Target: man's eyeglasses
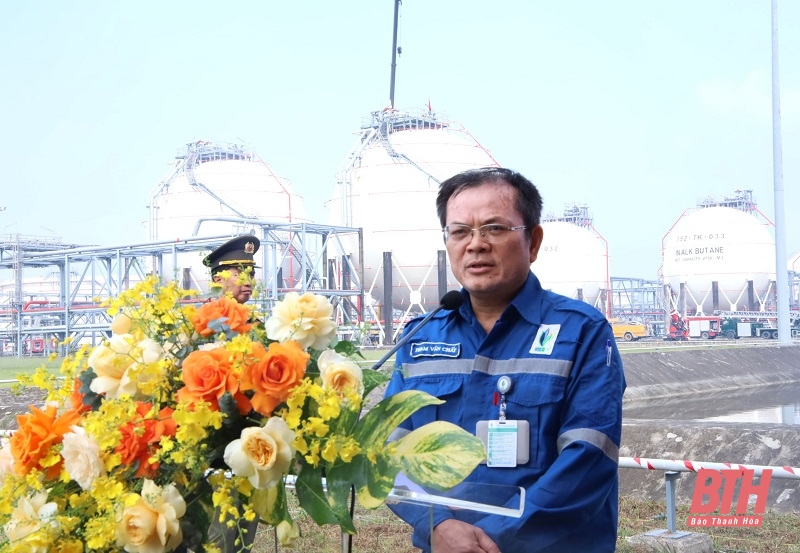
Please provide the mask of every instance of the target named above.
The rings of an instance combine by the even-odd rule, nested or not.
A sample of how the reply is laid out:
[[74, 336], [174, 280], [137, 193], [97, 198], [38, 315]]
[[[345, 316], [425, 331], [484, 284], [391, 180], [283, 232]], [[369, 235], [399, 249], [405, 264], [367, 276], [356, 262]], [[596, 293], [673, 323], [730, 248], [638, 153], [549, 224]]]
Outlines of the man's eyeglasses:
[[443, 228], [444, 240], [453, 243], [459, 243], [471, 239], [474, 231], [478, 231], [483, 239], [490, 243], [495, 243], [500, 242], [507, 238], [510, 231], [525, 230], [529, 228], [526, 226], [511, 226], [500, 224], [487, 224], [477, 228], [472, 228], [467, 225], [459, 224], [448, 225]]

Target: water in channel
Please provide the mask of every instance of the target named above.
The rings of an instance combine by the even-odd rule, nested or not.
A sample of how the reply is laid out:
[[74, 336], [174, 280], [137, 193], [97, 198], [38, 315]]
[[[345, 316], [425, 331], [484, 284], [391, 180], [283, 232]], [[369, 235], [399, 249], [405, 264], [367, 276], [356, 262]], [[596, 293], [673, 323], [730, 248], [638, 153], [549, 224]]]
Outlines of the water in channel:
[[790, 383], [777, 385], [753, 387], [741, 390], [732, 390], [715, 392], [699, 391], [696, 395], [625, 402], [623, 406], [623, 419], [643, 419], [692, 420], [800, 425], [800, 383]]

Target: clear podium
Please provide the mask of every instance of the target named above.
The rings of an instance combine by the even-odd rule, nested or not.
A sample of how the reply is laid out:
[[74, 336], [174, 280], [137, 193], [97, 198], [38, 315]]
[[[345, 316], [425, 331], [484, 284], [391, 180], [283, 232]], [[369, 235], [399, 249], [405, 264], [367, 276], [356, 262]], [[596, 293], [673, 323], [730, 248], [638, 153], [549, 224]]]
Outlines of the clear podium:
[[457, 510], [468, 510], [480, 513], [506, 516], [518, 518], [522, 515], [524, 509], [525, 495], [525, 489], [521, 487], [478, 483], [474, 482], [464, 482], [446, 491], [439, 491], [423, 488], [410, 480], [401, 472], [396, 479], [394, 487], [387, 497], [386, 503], [397, 502], [432, 507], [439, 506]]
[[[474, 482], [464, 482], [446, 491], [440, 491], [422, 487], [408, 479], [401, 472], [396, 479], [394, 486], [386, 498], [386, 504], [399, 503], [411, 504], [429, 509], [432, 521], [434, 509], [444, 509], [471, 511], [476, 515], [497, 515], [518, 518], [523, 515], [525, 500], [525, 489], [521, 487], [478, 483]], [[347, 553], [351, 550], [352, 536], [342, 532], [342, 552]], [[292, 477], [286, 477], [286, 488], [293, 488], [296, 480]]]

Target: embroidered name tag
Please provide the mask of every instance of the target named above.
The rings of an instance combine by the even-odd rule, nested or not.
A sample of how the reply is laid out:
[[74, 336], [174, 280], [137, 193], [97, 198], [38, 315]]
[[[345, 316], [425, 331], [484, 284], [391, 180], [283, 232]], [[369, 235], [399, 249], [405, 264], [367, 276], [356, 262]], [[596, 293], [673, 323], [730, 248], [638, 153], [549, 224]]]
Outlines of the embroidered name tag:
[[411, 356], [415, 358], [427, 356], [432, 357], [444, 357], [457, 358], [460, 354], [460, 344], [450, 344], [438, 342], [423, 342], [421, 343], [415, 343], [411, 345]]
[[529, 353], [533, 354], [550, 355], [556, 342], [557, 337], [560, 330], [560, 324], [549, 325], [543, 324], [539, 328], [532, 345]]

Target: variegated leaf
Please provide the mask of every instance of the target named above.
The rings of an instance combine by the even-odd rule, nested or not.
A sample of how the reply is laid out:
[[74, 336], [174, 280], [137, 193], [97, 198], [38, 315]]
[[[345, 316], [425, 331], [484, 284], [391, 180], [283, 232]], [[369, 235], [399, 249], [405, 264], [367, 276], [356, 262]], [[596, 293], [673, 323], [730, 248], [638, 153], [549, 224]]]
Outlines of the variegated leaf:
[[486, 456], [485, 447], [480, 439], [451, 423], [444, 421], [437, 421], [422, 426], [393, 443], [394, 449], [393, 457], [407, 476], [417, 484], [439, 490], [449, 489], [463, 481]]
[[288, 511], [285, 492], [285, 487], [282, 482], [277, 485], [270, 488], [253, 490], [250, 498], [255, 512], [269, 524], [274, 526], [284, 520], [291, 520]]
[[355, 486], [359, 503], [367, 509], [374, 509], [380, 507], [393, 487], [395, 478], [401, 467], [395, 460], [384, 453], [375, 454], [375, 463], [370, 462], [365, 455], [358, 455], [350, 463], [338, 465], [331, 470], [328, 476], [329, 482], [334, 481], [350, 482]]
[[413, 413], [424, 406], [441, 404], [445, 402], [422, 391], [408, 390], [389, 397], [385, 398], [374, 407], [358, 422], [353, 436], [358, 444], [367, 447], [384, 443], [395, 428]]

